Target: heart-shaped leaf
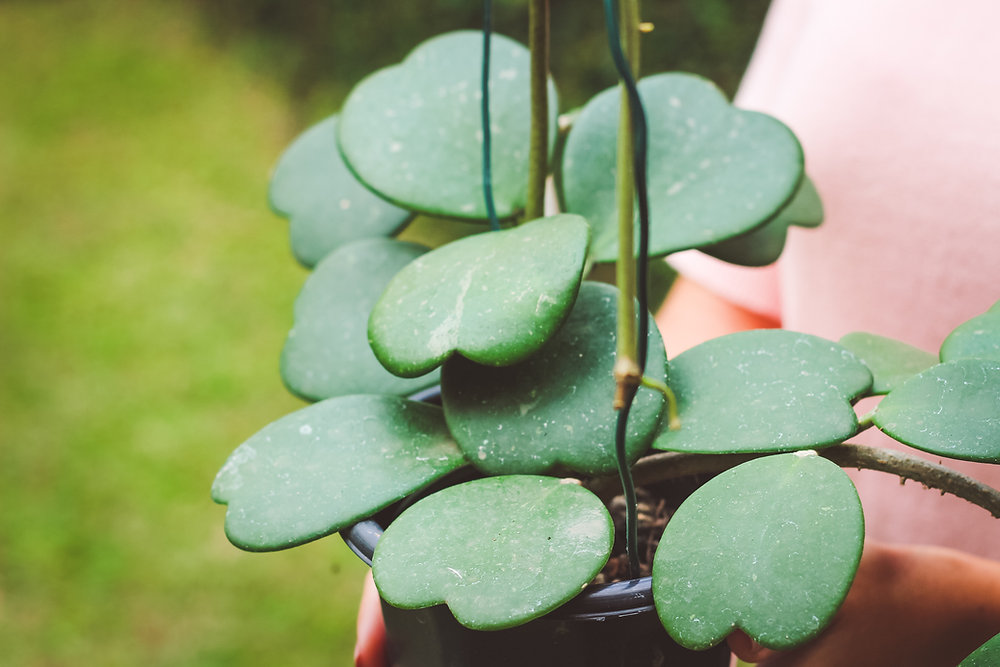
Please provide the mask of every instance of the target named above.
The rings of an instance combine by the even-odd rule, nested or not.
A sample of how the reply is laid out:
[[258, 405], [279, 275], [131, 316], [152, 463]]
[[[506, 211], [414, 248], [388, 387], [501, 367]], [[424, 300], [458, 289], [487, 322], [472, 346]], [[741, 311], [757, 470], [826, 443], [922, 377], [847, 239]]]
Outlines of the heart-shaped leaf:
[[399, 230], [412, 216], [411, 212], [397, 207], [376, 196], [360, 184], [343, 162], [336, 144], [337, 116], [331, 116], [309, 128], [295, 139], [279, 159], [270, 181], [269, 200], [274, 211], [290, 219], [290, 234], [293, 254], [304, 266], [311, 267], [336, 247], [360, 238], [389, 236]]
[[677, 398], [681, 428], [662, 432], [652, 446], [658, 449], [708, 453], [771, 452], [820, 447], [842, 441], [855, 433], [859, 424], [850, 402], [871, 387], [872, 377], [867, 367], [844, 347], [816, 336], [775, 329], [739, 332], [708, 341], [682, 353], [669, 364], [668, 377]]
[[[542, 473], [559, 464], [589, 475], [616, 471], [615, 428], [618, 412], [612, 408], [615, 385], [613, 370], [616, 355], [617, 289], [604, 283], [584, 282], [568, 319], [548, 343], [535, 354], [520, 363], [500, 368], [484, 367], [457, 356], [446, 361], [442, 373], [442, 400], [449, 428], [471, 462], [488, 473]], [[646, 450], [657, 429], [664, 401], [660, 393], [642, 387], [637, 394], [630, 413], [626, 448], [632, 462]], [[650, 327], [646, 374], [664, 383], [666, 378], [666, 359], [663, 344], [652, 318], [648, 316]]]
[[[346, 161], [363, 182], [386, 198], [406, 208], [443, 216], [486, 219], [482, 177], [483, 130], [481, 114], [482, 32], [460, 31], [435, 37], [418, 46], [401, 64], [375, 72], [357, 85], [346, 100], [341, 115], [339, 142]], [[493, 196], [499, 217], [511, 217], [525, 205], [530, 134], [530, 53], [524, 46], [496, 34], [491, 39], [490, 94]], [[554, 144], [557, 103], [554, 85], [548, 84], [550, 153]]]
[[775, 262], [783, 251], [789, 226], [816, 227], [822, 223], [824, 214], [821, 200], [810, 178], [806, 177], [802, 181], [794, 198], [775, 218], [755, 230], [711, 246], [702, 248], [703, 252], [727, 262], [747, 266], [764, 266]]
[[488, 365], [508, 365], [530, 356], [548, 340], [568, 314], [578, 291], [590, 233], [586, 222], [578, 216], [563, 214], [535, 220], [516, 228], [464, 238], [429, 252], [409, 264], [392, 280], [371, 313], [368, 332], [374, 354], [389, 371], [404, 377], [415, 377], [436, 367], [455, 351], [476, 362]]
[[966, 358], [988, 359], [1000, 362], [1000, 309], [993, 309], [964, 323], [951, 332], [944, 341], [940, 349], [940, 356], [942, 362]]
[[870, 393], [874, 395], [884, 395], [907, 379], [929, 368], [937, 363], [937, 357], [928, 352], [894, 339], [863, 332], [848, 333], [840, 339], [839, 343], [848, 349], [861, 359], [873, 374], [874, 381]]
[[288, 335], [281, 357], [281, 375], [287, 387], [295, 394], [309, 400], [319, 400], [341, 395], [370, 393], [407, 395], [440, 382], [436, 371], [414, 379], [399, 377], [388, 372], [376, 359], [368, 343], [367, 326], [370, 311], [390, 280], [405, 266], [427, 250], [423, 247], [390, 239], [366, 239], [340, 247], [321, 261], [305, 283], [295, 303], [295, 323]]
[[690, 496], [672, 517], [663, 534], [653, 564], [653, 594], [659, 618], [672, 637], [687, 648], [703, 649], [716, 645], [738, 627], [767, 648], [790, 649], [817, 635], [836, 613], [854, 577], [862, 550], [864, 523], [861, 505], [851, 480], [836, 465], [812, 453], [799, 452], [756, 459], [718, 475]]
[[327, 535], [370, 515], [466, 463], [447, 431], [441, 408], [396, 397], [367, 395], [340, 397], [317, 403], [288, 415], [262, 429], [236, 449], [219, 472], [211, 489], [214, 501], [228, 505], [225, 524], [227, 537], [237, 546], [250, 551], [266, 551], [292, 547]]
[[420, 608], [446, 603], [460, 624], [475, 629], [500, 629], [521, 624], [550, 612], [578, 594], [608, 560], [614, 532], [610, 516], [599, 499], [581, 486], [550, 477], [516, 475], [486, 478], [444, 489], [414, 504], [389, 525], [374, 551], [373, 572], [378, 591], [387, 602], [402, 608]]
[[[718, 89], [708, 81], [692, 75], [673, 73], [653, 76], [640, 81], [639, 90], [647, 111], [649, 130], [650, 253], [654, 256], [713, 245], [763, 226], [791, 202], [803, 177], [803, 155], [797, 140], [787, 127], [768, 115], [733, 108]], [[594, 225], [592, 255], [599, 261], [613, 261], [617, 255], [615, 175], [617, 135], [620, 95], [617, 89], [608, 89], [591, 100], [576, 119], [568, 137], [561, 166], [561, 197], [567, 211], [582, 214]]]
[[957, 459], [1000, 463], [1000, 362], [986, 359], [959, 359], [937, 365], [910, 379], [889, 393], [875, 409], [873, 420], [879, 428], [897, 440], [922, 450]]

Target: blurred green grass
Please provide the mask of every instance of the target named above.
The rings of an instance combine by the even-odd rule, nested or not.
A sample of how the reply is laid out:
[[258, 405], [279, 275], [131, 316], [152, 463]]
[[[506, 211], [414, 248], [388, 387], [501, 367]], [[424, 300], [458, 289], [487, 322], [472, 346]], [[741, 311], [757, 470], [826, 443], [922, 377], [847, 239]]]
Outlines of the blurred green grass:
[[235, 446], [269, 421], [301, 405], [283, 391], [276, 362], [303, 275], [287, 251], [286, 225], [266, 210], [266, 180], [273, 161], [297, 129], [285, 91], [230, 54], [212, 46], [189, 7], [151, 2], [0, 2], [0, 375], [0, 665], [146, 665], [349, 664], [355, 608], [363, 567], [337, 537], [279, 554], [246, 554], [229, 545], [222, 532], [223, 507], [211, 504], [208, 491], [215, 472]]

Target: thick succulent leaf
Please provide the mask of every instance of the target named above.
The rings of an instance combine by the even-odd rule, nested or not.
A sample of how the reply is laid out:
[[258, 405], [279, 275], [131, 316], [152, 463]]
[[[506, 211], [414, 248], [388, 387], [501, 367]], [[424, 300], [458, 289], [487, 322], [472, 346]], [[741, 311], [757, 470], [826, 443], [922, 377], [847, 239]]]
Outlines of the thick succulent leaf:
[[[613, 369], [616, 355], [617, 289], [604, 283], [584, 282], [567, 321], [540, 351], [520, 363], [500, 368], [484, 367], [457, 356], [446, 361], [442, 373], [442, 399], [449, 428], [470, 461], [488, 473], [543, 473], [558, 465], [587, 474], [610, 473], [616, 471], [615, 428], [618, 413], [612, 405], [615, 388]], [[642, 387], [637, 394], [630, 414], [626, 450], [633, 461], [647, 449], [659, 424], [664, 401], [660, 393]], [[663, 343], [651, 316], [649, 320], [649, 351], [645, 375], [666, 382], [666, 360]]]
[[1000, 311], [995, 307], [991, 310], [964, 323], [951, 332], [942, 344], [940, 351], [940, 359], [945, 362], [959, 359], [970, 358], [987, 359], [1000, 362]]
[[[687, 249], [713, 245], [763, 226], [791, 201], [803, 177], [803, 155], [798, 141], [788, 128], [770, 116], [733, 108], [718, 89], [709, 82], [693, 75], [675, 73], [652, 76], [640, 81], [639, 88], [647, 112], [649, 128], [648, 175], [651, 214], [650, 251], [655, 256]], [[604, 91], [586, 104], [569, 133], [561, 166], [561, 198], [568, 211], [584, 215], [594, 227], [593, 257], [599, 261], [613, 261], [617, 255], [615, 168], [620, 93], [617, 88]]]
[[854, 577], [863, 546], [864, 518], [857, 494], [848, 476], [836, 465], [808, 451], [756, 459], [718, 475], [689, 497], [672, 517], [663, 534], [653, 564], [653, 594], [659, 618], [672, 637], [687, 648], [704, 649], [719, 643], [737, 627], [768, 648], [787, 649], [801, 644], [820, 632], [838, 609]]
[[228, 505], [225, 524], [227, 536], [235, 545], [250, 551], [266, 551], [291, 547], [328, 535], [373, 513], [466, 463], [449, 435], [440, 408], [391, 396], [342, 396], [317, 403], [279, 419], [248, 439], [233, 452], [211, 486], [214, 501]]
[[962, 661], [958, 667], [995, 667], [1000, 664], [1000, 634], [997, 634]]
[[614, 537], [610, 515], [597, 497], [579, 485], [549, 477], [517, 475], [485, 478], [445, 489], [423, 499], [402, 513], [386, 530], [375, 550], [372, 569], [379, 592], [387, 602], [402, 608], [419, 608], [446, 603], [460, 624], [476, 629], [499, 629], [519, 625], [547, 613], [577, 595], [607, 561]]
[[935, 355], [895, 339], [863, 332], [853, 332], [842, 337], [839, 343], [851, 351], [868, 366], [874, 377], [874, 381], [870, 393], [874, 395], [884, 395], [907, 379], [935, 365], [938, 361]]
[[416, 259], [396, 275], [374, 307], [369, 320], [369, 340], [377, 358], [389, 371], [404, 377], [418, 376], [438, 366], [455, 351], [480, 364], [507, 365], [522, 360], [541, 348], [567, 316], [579, 288], [589, 237], [588, 224], [579, 216], [563, 214], [533, 221], [512, 229], [473, 236], [445, 245]]
[[1000, 463], [1000, 362], [986, 359], [959, 359], [937, 365], [908, 380], [885, 397], [874, 411], [874, 423], [882, 430], [897, 440], [919, 449], [957, 459]]
[[291, 249], [300, 263], [310, 268], [336, 247], [360, 238], [390, 236], [406, 224], [412, 214], [381, 199], [360, 184], [343, 162], [336, 144], [337, 116], [331, 116], [311, 127], [297, 137], [281, 156], [271, 177], [268, 201], [274, 211], [290, 219]]
[[702, 249], [705, 253], [727, 262], [747, 266], [764, 266], [775, 262], [783, 251], [789, 226], [816, 227], [822, 223], [824, 215], [822, 204], [817, 191], [810, 178], [806, 177], [802, 181], [794, 198], [776, 217], [761, 227], [750, 232]]
[[376, 359], [368, 343], [367, 326], [370, 311], [390, 280], [405, 266], [427, 250], [423, 246], [387, 239], [366, 239], [340, 247], [322, 260], [306, 281], [295, 303], [295, 322], [287, 337], [281, 356], [281, 375], [287, 387], [298, 396], [311, 400], [319, 400], [341, 395], [370, 393], [407, 395], [438, 383], [440, 374], [432, 372], [418, 378], [402, 378], [388, 372]]
[[[373, 190], [404, 207], [436, 215], [484, 219], [486, 215], [482, 178], [483, 135], [481, 118], [482, 32], [462, 31], [438, 36], [419, 45], [401, 64], [375, 72], [357, 85], [349, 95], [342, 109], [339, 136], [341, 150], [352, 171]], [[494, 35], [491, 42], [490, 95], [493, 193], [498, 216], [511, 217], [524, 206], [527, 184], [526, 173], [530, 134], [530, 53], [525, 47], [505, 37]], [[557, 103], [555, 89], [550, 81], [548, 88], [550, 116], [550, 152], [556, 135]]]
[[871, 387], [872, 377], [866, 366], [844, 347], [815, 336], [777, 329], [740, 332], [708, 341], [681, 354], [669, 364], [668, 377], [677, 398], [681, 427], [677, 430], [666, 430], [658, 436], [653, 446], [658, 449], [707, 453], [772, 452], [820, 447], [842, 441], [856, 432], [858, 423], [850, 402]]

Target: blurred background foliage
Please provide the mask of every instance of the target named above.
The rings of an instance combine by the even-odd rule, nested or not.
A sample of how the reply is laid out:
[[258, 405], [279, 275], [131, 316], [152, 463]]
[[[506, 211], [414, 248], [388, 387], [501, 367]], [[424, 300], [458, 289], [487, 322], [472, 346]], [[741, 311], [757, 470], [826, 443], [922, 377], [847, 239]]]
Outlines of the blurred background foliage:
[[[277, 357], [291, 319], [291, 305], [306, 274], [290, 259], [285, 224], [266, 208], [267, 173], [284, 146], [309, 123], [334, 112], [351, 85], [367, 72], [396, 61], [424, 38], [445, 30], [479, 26], [478, 3], [453, 0], [360, 3], [335, 0], [183, 0], [0, 0], [0, 436], [0, 665], [350, 665], [354, 615], [364, 569], [336, 537], [275, 554], [246, 554], [229, 545], [222, 532], [223, 508], [212, 504], [207, 493], [215, 473], [232, 449], [266, 423], [303, 405], [284, 391], [277, 373]], [[684, 69], [706, 74], [732, 93], [756, 36], [766, 4], [763, 0], [665, 0], [646, 3], [645, 17], [657, 26], [645, 43], [645, 71]], [[566, 110], [614, 82], [604, 51], [599, 4], [553, 0], [553, 68]], [[523, 1], [496, 2], [496, 28], [517, 38], [524, 35]]]

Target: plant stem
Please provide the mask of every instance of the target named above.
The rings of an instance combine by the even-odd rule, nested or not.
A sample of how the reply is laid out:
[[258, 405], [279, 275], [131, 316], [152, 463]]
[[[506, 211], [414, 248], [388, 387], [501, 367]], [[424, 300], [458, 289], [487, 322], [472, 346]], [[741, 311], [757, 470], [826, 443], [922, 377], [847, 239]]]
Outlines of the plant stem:
[[[903, 481], [912, 480], [930, 488], [954, 495], [987, 510], [996, 518], [1000, 518], [1000, 491], [945, 466], [933, 463], [906, 453], [887, 449], [846, 442], [818, 450], [817, 454], [845, 468], [869, 469], [896, 475]], [[636, 483], [642, 484], [697, 475], [718, 473], [750, 460], [771, 454], [697, 454], [674, 452], [665, 452], [643, 457], [632, 467]], [[603, 476], [585, 485], [600, 497], [609, 498], [617, 493], [616, 479]]]
[[529, 9], [529, 46], [531, 54], [531, 120], [529, 154], [529, 171], [525, 210], [525, 219], [530, 220], [544, 216], [545, 187], [548, 170], [548, 147], [549, 143], [548, 130], [549, 123], [548, 94], [549, 45], [549, 0], [530, 0]]
[[483, 0], [483, 42], [481, 88], [481, 120], [483, 139], [482, 164], [482, 178], [484, 201], [490, 226], [493, 231], [500, 231], [500, 225], [495, 208], [492, 181], [492, 160], [490, 106], [489, 88], [490, 68], [490, 50], [492, 35], [492, 0]]

